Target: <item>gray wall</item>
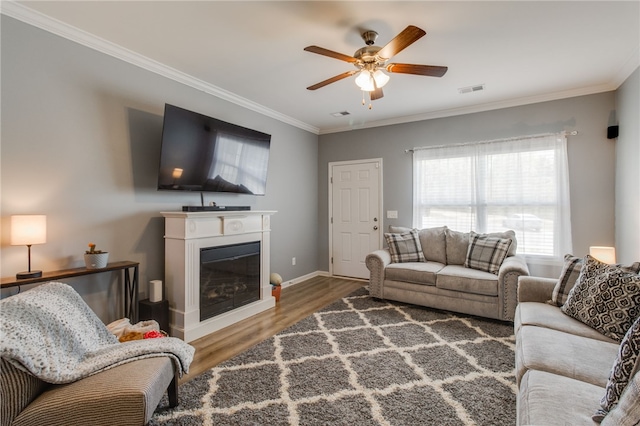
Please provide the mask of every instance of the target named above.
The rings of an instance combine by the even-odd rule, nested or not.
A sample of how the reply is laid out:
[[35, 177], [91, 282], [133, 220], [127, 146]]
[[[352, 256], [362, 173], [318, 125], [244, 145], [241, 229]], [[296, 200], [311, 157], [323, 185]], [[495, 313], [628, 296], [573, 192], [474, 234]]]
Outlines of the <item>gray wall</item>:
[[619, 124], [619, 136], [616, 142], [616, 243], [618, 261], [625, 263], [631, 263], [640, 259], [640, 119], [640, 68], [636, 70], [616, 92], [616, 102], [617, 120], [610, 124]]
[[[568, 148], [571, 190], [573, 249], [575, 255], [585, 255], [590, 245], [613, 245], [615, 237], [614, 228], [615, 143], [605, 138], [609, 118], [615, 108], [613, 91], [599, 94], [464, 115], [348, 132], [321, 135], [319, 146], [319, 192], [320, 220], [318, 262], [321, 269], [328, 268], [328, 234], [327, 213], [328, 207], [327, 166], [328, 162], [383, 157], [384, 194], [384, 230], [390, 225], [412, 226], [412, 157], [404, 151], [415, 147], [468, 142], [563, 131], [579, 130], [578, 136], [568, 136]], [[545, 276], [557, 276], [559, 265], [553, 264], [529, 265], [533, 274]], [[398, 210], [398, 219], [386, 219], [386, 210]], [[375, 108], [385, 108], [383, 98]]]
[[[9, 216], [15, 214], [46, 214], [48, 221], [47, 244], [32, 247], [33, 269], [52, 270], [83, 266], [82, 255], [89, 241], [110, 252], [110, 261], [130, 260], [141, 262], [141, 291], [145, 294], [150, 279], [164, 279], [164, 221], [159, 212], [180, 210], [182, 205], [199, 205], [200, 193], [157, 192], [156, 183], [164, 104], [169, 103], [272, 135], [267, 196], [205, 194], [205, 202], [214, 201], [221, 205], [250, 205], [253, 210], [277, 210], [272, 218], [271, 253], [271, 271], [280, 273], [285, 281], [317, 271], [317, 146], [318, 136], [212, 96], [2, 15], [1, 28], [2, 138], [1, 142], [2, 276], [11, 276], [26, 269], [27, 248], [9, 246]], [[121, 313], [116, 299], [104, 299], [119, 294], [116, 274], [103, 274], [88, 278], [68, 280], [91, 304], [103, 321], [115, 320]], [[290, 265], [293, 256], [298, 260], [296, 266]]]

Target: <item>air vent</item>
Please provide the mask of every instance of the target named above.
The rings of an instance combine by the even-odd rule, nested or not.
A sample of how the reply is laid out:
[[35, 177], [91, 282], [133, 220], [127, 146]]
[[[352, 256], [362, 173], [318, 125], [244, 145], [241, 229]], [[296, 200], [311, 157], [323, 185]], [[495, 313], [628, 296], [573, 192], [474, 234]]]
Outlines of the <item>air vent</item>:
[[351, 113], [347, 111], [342, 111], [340, 112], [335, 112], [330, 114], [335, 117], [340, 117], [350, 115]]
[[480, 84], [478, 85], [471, 86], [460, 88], [458, 90], [460, 94], [462, 94], [480, 91], [482, 91], [486, 88], [484, 84]]

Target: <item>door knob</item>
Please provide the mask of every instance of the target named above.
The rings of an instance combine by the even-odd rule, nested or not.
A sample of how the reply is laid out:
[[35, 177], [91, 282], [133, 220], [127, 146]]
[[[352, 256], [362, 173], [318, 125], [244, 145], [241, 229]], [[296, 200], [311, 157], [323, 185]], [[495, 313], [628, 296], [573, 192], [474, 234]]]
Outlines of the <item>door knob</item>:
[[374, 226], [373, 229], [374, 230], [378, 230], [378, 226]]

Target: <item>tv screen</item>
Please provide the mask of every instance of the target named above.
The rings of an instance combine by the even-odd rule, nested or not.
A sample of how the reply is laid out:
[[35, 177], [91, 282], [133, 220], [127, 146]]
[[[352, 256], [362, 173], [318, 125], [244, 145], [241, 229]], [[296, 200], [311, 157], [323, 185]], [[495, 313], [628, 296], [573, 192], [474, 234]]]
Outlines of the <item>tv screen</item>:
[[158, 189], [164, 190], [226, 192], [265, 195], [269, 153], [271, 136], [267, 134], [222, 121], [172, 105], [165, 104], [158, 183]]

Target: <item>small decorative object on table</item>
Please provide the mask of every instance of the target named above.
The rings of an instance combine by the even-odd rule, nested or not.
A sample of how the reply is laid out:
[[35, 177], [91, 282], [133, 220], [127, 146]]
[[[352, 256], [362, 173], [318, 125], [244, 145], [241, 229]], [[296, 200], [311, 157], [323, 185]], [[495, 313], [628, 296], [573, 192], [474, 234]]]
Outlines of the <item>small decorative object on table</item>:
[[272, 296], [276, 297], [276, 302], [279, 302], [281, 291], [281, 289], [282, 279], [280, 275], [276, 273], [271, 273], [270, 276], [270, 282], [272, 286]]
[[94, 249], [97, 245], [93, 243], [89, 243], [89, 250], [86, 251], [84, 255], [85, 264], [87, 269], [98, 269], [103, 268], [107, 266], [109, 253]]

